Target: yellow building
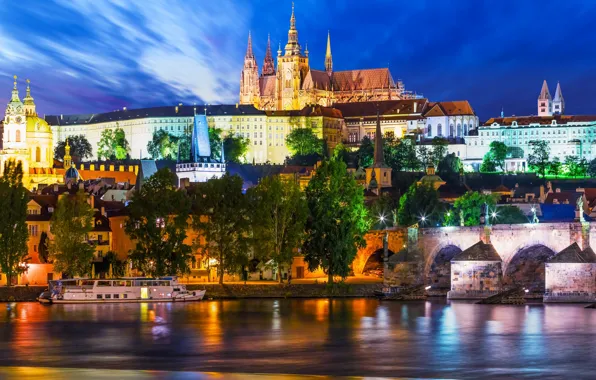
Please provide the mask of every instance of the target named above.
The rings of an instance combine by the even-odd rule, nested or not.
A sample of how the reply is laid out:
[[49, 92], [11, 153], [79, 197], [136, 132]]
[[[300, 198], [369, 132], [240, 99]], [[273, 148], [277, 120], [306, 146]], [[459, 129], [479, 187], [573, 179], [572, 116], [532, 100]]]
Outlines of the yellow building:
[[57, 170], [53, 169], [53, 137], [51, 128], [43, 118], [38, 117], [34, 100], [31, 95], [30, 86], [28, 80], [26, 95], [23, 101], [20, 100], [15, 76], [11, 99], [6, 108], [3, 125], [2, 148], [0, 152], [0, 173], [3, 171], [4, 163], [8, 160], [13, 159], [22, 163], [24, 175], [23, 181], [26, 188], [32, 189], [40, 185], [47, 185], [62, 181], [62, 176]]
[[302, 110], [306, 105], [316, 104], [329, 107], [336, 103], [343, 103], [410, 98], [414, 96], [404, 91], [403, 84], [394, 80], [388, 68], [339, 71], [333, 70], [330, 33], [327, 37], [327, 46], [324, 65], [325, 71], [310, 68], [308, 46], [303, 51], [298, 39], [298, 33], [293, 5], [287, 43], [283, 51], [280, 44], [277, 54], [277, 69], [274, 65], [270, 40], [268, 42], [261, 75], [252, 48], [252, 38], [249, 32], [248, 45], [240, 81], [240, 104], [252, 104], [262, 110]]

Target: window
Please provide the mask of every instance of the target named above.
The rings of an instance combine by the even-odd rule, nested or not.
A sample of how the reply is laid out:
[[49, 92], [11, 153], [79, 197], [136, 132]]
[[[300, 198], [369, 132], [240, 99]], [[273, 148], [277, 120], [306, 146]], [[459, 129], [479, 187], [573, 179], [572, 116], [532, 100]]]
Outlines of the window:
[[443, 136], [442, 125], [440, 124], [438, 124], [437, 129], [437, 136]]
[[449, 129], [449, 136], [450, 138], [454, 137], [455, 131], [454, 125], [452, 124], [450, 124]]
[[105, 299], [111, 299], [111, 294], [105, 294], [104, 298], [105, 296]]
[[38, 230], [39, 226], [35, 225], [28, 225], [29, 235], [33, 236], [37, 236], [38, 234]]
[[101, 294], [97, 294], [96, 297], [98, 299], [102, 299], [102, 295]]
[[456, 136], [459, 137], [463, 136], [462, 135], [462, 129], [461, 124], [457, 124]]
[[119, 299], [120, 297], [120, 295], [118, 294], [114, 294], [113, 297], [115, 299]]
[[431, 137], [432, 135], [432, 131], [431, 124], [428, 124], [427, 129], [427, 137]]
[[36, 147], [35, 154], [35, 161], [37, 162], [41, 162], [41, 149], [40, 147]]
[[18, 130], [16, 132], [16, 140], [14, 141], [18, 142], [21, 142], [21, 132], [22, 131]]

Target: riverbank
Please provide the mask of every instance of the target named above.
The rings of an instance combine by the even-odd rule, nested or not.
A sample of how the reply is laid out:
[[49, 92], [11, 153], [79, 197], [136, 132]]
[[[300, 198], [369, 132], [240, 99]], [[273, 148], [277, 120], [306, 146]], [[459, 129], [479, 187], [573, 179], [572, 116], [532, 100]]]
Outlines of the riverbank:
[[[339, 298], [358, 297], [373, 297], [376, 290], [381, 290], [383, 285], [379, 283], [365, 284], [343, 284], [339, 283], [329, 287], [325, 284], [293, 284], [289, 285], [285, 284], [280, 285], [276, 284], [260, 285], [252, 284], [248, 283], [247, 285], [241, 284], [191, 284], [187, 285], [187, 289], [191, 290], [207, 290], [206, 295], [206, 299], [232, 299], [255, 298], [322, 298], [335, 297]], [[0, 287], [0, 302], [28, 302], [35, 301], [41, 292], [48, 287], [42, 286], [15, 286], [11, 287]]]

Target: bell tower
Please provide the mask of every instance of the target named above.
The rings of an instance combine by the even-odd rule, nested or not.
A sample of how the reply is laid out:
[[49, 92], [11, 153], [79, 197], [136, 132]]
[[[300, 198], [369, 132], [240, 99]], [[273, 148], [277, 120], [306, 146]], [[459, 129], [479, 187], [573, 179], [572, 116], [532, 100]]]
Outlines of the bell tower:
[[17, 86], [17, 76], [15, 75], [11, 99], [6, 108], [4, 122], [3, 145], [3, 149], [24, 149], [26, 146], [26, 109], [19, 97]]
[[244, 65], [241, 76], [240, 89], [240, 104], [253, 104], [258, 108], [259, 98], [259, 80], [258, 67], [252, 48], [252, 41], [251, 34], [249, 31], [247, 50], [244, 61]]
[[277, 87], [278, 101], [277, 108], [285, 110], [295, 110], [300, 109], [299, 97], [302, 83], [309, 69], [309, 59], [307, 55], [302, 53], [301, 47], [298, 41], [298, 32], [296, 28], [296, 19], [294, 9], [294, 5], [292, 2], [292, 12], [290, 20], [290, 28], [288, 32], [288, 41], [285, 47], [283, 55], [278, 54], [278, 68]]
[[548, 89], [548, 86], [546, 80], [544, 80], [540, 94], [538, 100], [538, 116], [552, 116], [552, 99]]

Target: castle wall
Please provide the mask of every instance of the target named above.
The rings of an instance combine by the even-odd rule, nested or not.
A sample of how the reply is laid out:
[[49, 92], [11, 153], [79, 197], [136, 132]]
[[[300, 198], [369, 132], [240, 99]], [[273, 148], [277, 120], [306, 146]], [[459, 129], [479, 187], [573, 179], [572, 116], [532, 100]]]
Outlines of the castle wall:
[[592, 302], [596, 301], [596, 263], [546, 263], [544, 302]]
[[477, 299], [486, 297], [495, 294], [501, 290], [502, 282], [502, 263], [499, 261], [451, 261], [451, 289], [448, 294], [448, 299]]

